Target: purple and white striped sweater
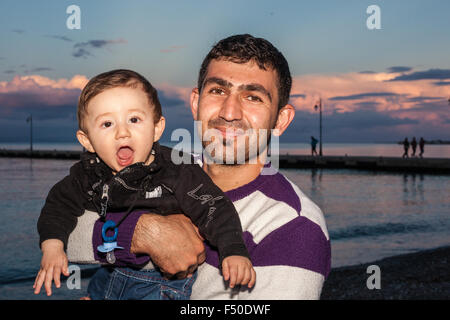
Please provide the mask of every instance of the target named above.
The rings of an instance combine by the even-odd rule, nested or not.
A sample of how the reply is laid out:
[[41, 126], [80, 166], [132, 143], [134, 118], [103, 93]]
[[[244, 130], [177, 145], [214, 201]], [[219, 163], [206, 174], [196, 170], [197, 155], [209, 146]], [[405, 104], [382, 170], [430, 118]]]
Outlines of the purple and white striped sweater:
[[300, 189], [279, 172], [273, 175], [260, 175], [251, 183], [225, 193], [233, 202], [239, 214], [244, 233], [244, 238], [252, 260], [257, 276], [256, 284], [251, 291], [246, 288], [232, 289], [227, 288], [219, 272], [218, 265], [219, 261], [217, 252], [207, 246], [207, 258], [206, 263], [199, 267], [198, 277], [193, 288], [192, 299], [318, 299], [325, 279], [330, 271], [331, 259], [330, 241], [322, 212], [313, 202], [302, 193]]
[[[233, 201], [240, 218], [244, 233], [244, 239], [257, 275], [256, 284], [250, 291], [246, 288], [228, 288], [218, 268], [218, 252], [206, 245], [207, 260], [199, 268], [198, 276], [193, 288], [191, 299], [318, 299], [325, 279], [330, 271], [331, 259], [330, 241], [322, 212], [302, 191], [282, 174], [278, 172], [272, 175], [261, 175], [248, 184], [227, 192], [227, 196]], [[99, 263], [99, 257], [95, 255], [93, 250], [101, 241], [99, 225], [94, 223], [98, 218], [98, 213], [87, 211], [78, 220], [77, 227], [69, 238], [67, 255], [70, 261], [78, 263]], [[117, 240], [119, 245], [125, 249], [117, 252], [117, 258], [125, 263], [137, 265], [148, 261], [148, 257], [131, 255], [129, 249], [135, 224], [142, 213], [137, 212], [131, 214], [123, 224], [122, 229]], [[151, 262], [144, 268], [153, 268]], [[115, 215], [113, 219], [119, 219], [121, 215]], [[88, 234], [93, 235], [90, 240]]]

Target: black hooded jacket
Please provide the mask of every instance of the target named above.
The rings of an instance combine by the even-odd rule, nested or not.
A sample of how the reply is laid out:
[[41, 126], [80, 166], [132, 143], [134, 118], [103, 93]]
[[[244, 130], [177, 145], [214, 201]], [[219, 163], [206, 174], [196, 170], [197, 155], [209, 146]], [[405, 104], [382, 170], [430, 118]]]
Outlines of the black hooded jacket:
[[204, 238], [212, 245], [218, 248], [220, 260], [231, 255], [249, 256], [242, 237], [242, 229], [238, 215], [232, 202], [226, 196], [212, 181], [191, 156], [191, 164], [175, 164], [171, 159], [172, 149], [155, 143], [153, 149], [155, 160], [149, 165], [138, 163], [129, 166], [114, 175], [109, 167], [93, 153], [86, 152], [81, 155], [80, 161], [72, 166], [69, 175], [59, 182], [50, 190], [38, 221], [38, 230], [40, 237], [40, 244], [47, 239], [60, 239], [66, 248], [69, 235], [75, 229], [77, 218], [83, 214], [85, 210], [97, 211], [102, 219], [107, 212], [123, 212], [133, 210], [145, 210], [149, 212], [164, 215], [183, 213], [188, 216], [197, 227]]

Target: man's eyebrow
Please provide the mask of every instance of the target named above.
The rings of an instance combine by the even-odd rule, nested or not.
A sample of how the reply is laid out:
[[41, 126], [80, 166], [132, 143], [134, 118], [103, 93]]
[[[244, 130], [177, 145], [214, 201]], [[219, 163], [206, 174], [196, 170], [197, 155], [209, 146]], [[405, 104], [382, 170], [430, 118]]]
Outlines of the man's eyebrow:
[[210, 83], [219, 85], [225, 87], [230, 88], [234, 85], [233, 84], [221, 78], [215, 77], [212, 77], [205, 79], [203, 86], [204, 87]]
[[270, 92], [263, 86], [257, 83], [253, 83], [249, 84], [244, 84], [239, 86], [238, 88], [239, 90], [252, 91], [256, 91], [261, 93], [265, 95], [269, 98], [270, 102], [272, 102], [272, 98]]
[[[272, 97], [270, 93], [265, 87], [260, 84], [256, 83], [252, 83], [248, 84], [243, 84], [238, 87], [238, 90], [247, 91], [256, 91], [261, 93], [267, 96], [271, 103], [272, 101]], [[233, 84], [224, 79], [216, 77], [212, 77], [205, 79], [203, 87], [207, 86], [209, 84], [216, 84], [224, 87], [229, 88], [233, 87]]]

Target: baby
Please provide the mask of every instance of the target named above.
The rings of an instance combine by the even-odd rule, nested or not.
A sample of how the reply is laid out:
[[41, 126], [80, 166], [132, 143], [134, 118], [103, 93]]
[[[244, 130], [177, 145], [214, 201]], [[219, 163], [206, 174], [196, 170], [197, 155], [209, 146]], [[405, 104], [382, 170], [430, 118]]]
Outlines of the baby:
[[[38, 228], [42, 253], [41, 265], [33, 287], [37, 295], [44, 283], [47, 295], [51, 295], [51, 283], [55, 282], [56, 287], [60, 287], [60, 274], [68, 275], [68, 261], [65, 252], [69, 236], [75, 227], [79, 216], [86, 210], [96, 211], [104, 221], [107, 212], [118, 212], [119, 222], [105, 221], [102, 234], [105, 243], [97, 248], [99, 257], [105, 257], [112, 267], [115, 261], [114, 252], [123, 249], [116, 245], [117, 227], [132, 210], [139, 210], [164, 215], [180, 213], [187, 215], [198, 228], [201, 235], [218, 249], [224, 280], [229, 282], [230, 287], [237, 285], [246, 285], [250, 288], [255, 284], [256, 276], [242, 237], [242, 229], [238, 215], [232, 203], [199, 166], [190, 164], [174, 164], [171, 160], [172, 149], [159, 145], [158, 141], [164, 131], [165, 123], [156, 91], [148, 81], [138, 73], [128, 70], [115, 70], [98, 75], [91, 79], [81, 93], [78, 105], [78, 115], [79, 129], [76, 134], [79, 141], [87, 151], [81, 155], [81, 160], [70, 169], [70, 174], [54, 186], [50, 191], [38, 221]], [[110, 281], [104, 277], [112, 277], [113, 268], [102, 267], [92, 279], [87, 292], [92, 299], [105, 299]], [[155, 294], [155, 286], [161, 290], [161, 281], [155, 281], [139, 298], [157, 299], [163, 295]], [[184, 279], [183, 288], [189, 287], [185, 294], [174, 298], [189, 299], [193, 279]], [[160, 271], [155, 267], [152, 272], [162, 278]], [[132, 278], [131, 273], [121, 272], [125, 276]], [[163, 286], [171, 286], [169, 280]], [[125, 294], [121, 297], [134, 298]], [[135, 289], [127, 287], [130, 292]]]

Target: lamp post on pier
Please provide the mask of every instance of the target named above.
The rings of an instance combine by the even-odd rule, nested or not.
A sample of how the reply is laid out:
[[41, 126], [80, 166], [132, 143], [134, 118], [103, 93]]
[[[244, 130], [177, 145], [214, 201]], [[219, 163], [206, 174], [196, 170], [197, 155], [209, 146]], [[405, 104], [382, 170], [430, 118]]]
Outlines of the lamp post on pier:
[[319, 101], [319, 102], [318, 106], [317, 103], [314, 107], [315, 110], [319, 109], [320, 116], [319, 117], [320, 136], [319, 141], [320, 139], [319, 152], [319, 156], [321, 156], [323, 155], [322, 150], [322, 101], [320, 97]]
[[30, 122], [30, 155], [32, 155], [33, 149], [33, 132], [32, 127], [33, 129], [32, 120], [32, 114], [30, 114], [30, 116], [26, 119], [27, 123]]

